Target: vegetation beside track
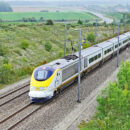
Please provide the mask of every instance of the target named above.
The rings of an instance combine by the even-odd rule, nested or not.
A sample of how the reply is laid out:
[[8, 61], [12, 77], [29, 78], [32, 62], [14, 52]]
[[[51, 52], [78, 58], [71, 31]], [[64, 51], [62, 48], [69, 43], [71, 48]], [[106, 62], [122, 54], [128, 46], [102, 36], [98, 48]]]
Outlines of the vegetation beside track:
[[98, 103], [96, 115], [90, 121], [86, 123], [87, 122], [82, 121], [79, 126], [80, 130], [110, 130], [108, 129], [117, 130], [128, 130], [130, 127], [130, 115], [129, 117], [130, 111], [130, 102], [129, 104], [130, 98], [130, 61], [126, 61], [128, 62], [122, 63], [121, 67], [117, 76], [118, 81], [113, 82], [115, 83], [110, 83], [108, 87], [104, 90], [103, 90], [101, 95], [99, 97], [98, 95], [97, 101]]
[[[55, 24], [53, 25], [47, 25], [43, 23], [1, 23], [0, 26], [0, 88], [1, 88], [6, 85], [17, 81], [26, 77], [30, 75], [35, 67], [44, 63], [49, 62], [58, 58], [63, 57], [64, 53], [64, 24], [53, 23]], [[73, 23], [67, 25], [67, 54], [71, 54], [72, 53], [71, 46], [71, 42], [72, 42], [76, 52], [77, 50], [78, 52], [78, 32], [73, 30], [76, 29], [81, 28], [82, 30], [82, 39], [87, 39], [87, 43], [83, 44], [83, 48], [89, 47], [95, 44], [95, 26], [92, 25], [94, 24], [81, 24]], [[98, 27], [98, 32], [97, 41], [96, 43], [106, 40], [112, 37], [113, 35], [112, 24], [108, 25], [104, 24], [100, 24]], [[128, 31], [129, 27], [125, 29], [122, 25], [120, 31], [123, 33], [124, 29]], [[115, 32], [117, 32], [117, 26], [115, 26]]]

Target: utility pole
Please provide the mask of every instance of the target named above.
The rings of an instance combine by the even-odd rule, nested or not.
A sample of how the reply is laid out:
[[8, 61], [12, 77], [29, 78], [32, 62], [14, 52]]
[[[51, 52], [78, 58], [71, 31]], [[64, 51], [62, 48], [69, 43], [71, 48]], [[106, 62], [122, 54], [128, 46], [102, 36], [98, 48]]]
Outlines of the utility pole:
[[80, 74], [81, 68], [81, 29], [79, 29], [79, 58], [78, 71], [78, 92], [77, 96], [78, 96], [77, 102], [80, 103], [81, 103], [80, 96], [80, 82], [81, 78]]
[[117, 67], [119, 67], [119, 41], [120, 29], [120, 23], [118, 23], [118, 43], [117, 56]]
[[116, 20], [113, 20], [113, 38], [114, 36], [115, 31], [114, 26], [114, 21]]
[[96, 38], [95, 45], [97, 42], [97, 25], [98, 19], [96, 19], [96, 25], [95, 34]]
[[66, 56], [66, 47], [67, 35], [67, 24], [65, 22], [65, 35], [64, 48], [64, 56]]
[[126, 19], [126, 15], [124, 13], [124, 31], [125, 33], [125, 29]]

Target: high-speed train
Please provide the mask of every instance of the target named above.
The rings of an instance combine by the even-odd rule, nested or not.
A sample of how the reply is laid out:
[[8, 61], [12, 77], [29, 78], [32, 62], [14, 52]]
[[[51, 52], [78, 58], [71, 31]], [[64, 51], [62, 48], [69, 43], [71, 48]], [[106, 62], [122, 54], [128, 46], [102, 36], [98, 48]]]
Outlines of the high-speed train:
[[[79, 56], [78, 51], [77, 53], [61, 58], [46, 64], [38, 67], [34, 70], [32, 75], [31, 78], [30, 88], [29, 95], [32, 102], [38, 102], [42, 100], [47, 100], [51, 98], [56, 94], [61, 91], [62, 88], [66, 87], [77, 79], [78, 73], [78, 60], [79, 62], [78, 54]], [[88, 48], [81, 51], [81, 75], [83, 75], [88, 72], [90, 71], [97, 66], [101, 64], [106, 60], [115, 54], [118, 48], [118, 38], [116, 37], [113, 38], [108, 40], [104, 42], [100, 43]], [[119, 48], [120, 49], [124, 48], [130, 44], [130, 32], [128, 32], [119, 36]]]

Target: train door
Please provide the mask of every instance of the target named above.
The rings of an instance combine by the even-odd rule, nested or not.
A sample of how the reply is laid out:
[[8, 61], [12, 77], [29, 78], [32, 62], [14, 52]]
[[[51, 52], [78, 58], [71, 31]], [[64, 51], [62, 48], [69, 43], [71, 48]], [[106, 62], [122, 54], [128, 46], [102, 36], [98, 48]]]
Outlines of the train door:
[[63, 71], [59, 70], [56, 75], [55, 84], [55, 88], [59, 87], [62, 83], [62, 72]]

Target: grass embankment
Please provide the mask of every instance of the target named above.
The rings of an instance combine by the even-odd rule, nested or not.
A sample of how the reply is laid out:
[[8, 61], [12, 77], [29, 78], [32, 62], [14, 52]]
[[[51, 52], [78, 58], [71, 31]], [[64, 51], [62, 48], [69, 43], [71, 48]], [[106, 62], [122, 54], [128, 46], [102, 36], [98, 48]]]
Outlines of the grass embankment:
[[[16, 23], [9, 24], [5, 23], [7, 24], [0, 24], [0, 88], [8, 84], [15, 82], [20, 79], [24, 78], [31, 74], [33, 69], [37, 66], [61, 57], [63, 57], [64, 53], [64, 24], [45, 25], [44, 23], [34, 23], [14, 24]], [[95, 27], [93, 26], [89, 26], [85, 24], [81, 25], [75, 24], [68, 24], [67, 27], [67, 54], [68, 54], [72, 53], [70, 41], [73, 41], [74, 48], [78, 51], [78, 32], [73, 30], [76, 29], [81, 28], [82, 30], [82, 39], [87, 38], [89, 34], [90, 36], [88, 40], [87, 39], [87, 44], [84, 44], [84, 47], [88, 47], [93, 45], [94, 44], [93, 37], [91, 37], [91, 32], [94, 36]], [[105, 40], [112, 36], [112, 25], [106, 26], [107, 25], [103, 26], [99, 26], [98, 31], [98, 35], [97, 40], [100, 41], [104, 39]], [[121, 31], [125, 30], [123, 29], [125, 28], [121, 27]], [[114, 30], [117, 30], [117, 26], [116, 29]]]
[[128, 62], [122, 63], [121, 67], [117, 76], [118, 81], [113, 83], [110, 83], [108, 87], [104, 90], [103, 89], [102, 93], [97, 99], [98, 104], [97, 109], [96, 115], [93, 117], [94, 118], [87, 123], [86, 123], [83, 121], [79, 126], [80, 130], [128, 130], [130, 127], [130, 62], [126, 61]]
[[95, 18], [99, 18], [98, 17], [90, 13], [74, 12], [1, 12], [0, 15], [0, 19], [2, 19], [4, 21], [11, 21], [22, 20], [24, 18], [32, 18], [32, 17], [36, 19], [36, 20], [40, 20], [40, 19], [42, 16], [44, 20], [50, 19], [55, 20], [75, 20], [77, 21], [78, 19], [85, 20], [89, 20], [91, 21], [97, 19]]

